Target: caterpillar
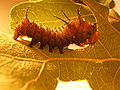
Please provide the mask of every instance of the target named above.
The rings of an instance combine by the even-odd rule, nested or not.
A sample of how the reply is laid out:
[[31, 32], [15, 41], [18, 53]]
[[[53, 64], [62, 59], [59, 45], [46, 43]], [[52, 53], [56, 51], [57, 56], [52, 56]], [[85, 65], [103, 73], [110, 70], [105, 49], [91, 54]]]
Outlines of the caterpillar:
[[99, 32], [98, 32], [96, 27], [96, 23], [91, 23], [84, 20], [84, 17], [83, 19], [80, 13], [80, 10], [78, 10], [78, 18], [75, 20], [71, 21], [70, 20], [64, 12], [63, 13], [65, 16], [69, 21], [69, 22], [66, 21], [56, 16], [54, 16], [54, 17], [59, 19], [63, 21], [66, 25], [63, 29], [63, 30], [58, 31], [54, 31], [47, 29], [43, 28], [42, 26], [38, 26], [36, 23], [32, 22], [31, 23], [29, 19], [28, 18], [28, 9], [30, 8], [27, 8], [25, 18], [23, 19], [21, 24], [17, 24], [19, 25], [15, 28], [13, 38], [14, 39], [16, 40], [19, 36], [27, 36], [32, 38], [32, 40], [29, 45], [31, 47], [37, 43], [40, 42], [40, 47], [38, 48], [43, 49], [45, 45], [48, 45], [49, 47], [49, 52], [53, 52], [53, 50], [56, 46], [59, 50], [59, 51], [61, 54], [64, 53], [63, 50], [64, 47], [69, 45], [70, 44], [75, 43], [76, 45], [83, 46], [87, 44], [89, 44], [91, 45], [95, 43], [99, 38]]

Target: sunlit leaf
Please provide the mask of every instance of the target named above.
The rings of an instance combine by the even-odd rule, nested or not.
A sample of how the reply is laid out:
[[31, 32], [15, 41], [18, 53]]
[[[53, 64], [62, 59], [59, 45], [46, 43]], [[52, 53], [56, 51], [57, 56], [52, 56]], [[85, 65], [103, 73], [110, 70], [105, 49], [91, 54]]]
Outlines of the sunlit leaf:
[[[90, 7], [90, 9], [86, 6], [82, 5], [81, 12], [87, 21], [93, 22], [97, 21], [98, 25], [98, 30], [100, 33], [100, 38], [97, 43], [92, 46], [88, 46], [87, 48], [81, 49], [77, 51], [73, 51], [66, 48], [64, 50], [65, 54], [60, 54], [57, 48], [55, 49], [53, 53], [48, 52], [48, 47], [44, 47], [46, 48], [42, 50], [39, 50], [39, 44], [38, 44], [32, 48], [28, 47], [26, 42], [16, 41], [12, 39], [12, 36], [6, 34], [0, 33], [0, 88], [4, 90], [55, 90], [56, 87], [59, 81], [66, 82], [72, 81], [74, 82], [80, 80], [87, 80], [90, 86], [93, 90], [119, 90], [120, 88], [120, 77], [119, 79], [120, 71], [120, 33], [118, 29], [116, 28], [108, 21], [109, 9], [93, 0], [83, 0], [84, 3]], [[11, 28], [15, 28], [21, 21], [24, 18], [26, 10], [26, 9], [29, 5], [30, 7], [28, 14], [28, 18], [32, 21], [33, 21], [39, 25], [41, 25], [44, 27], [48, 27], [55, 30], [55, 27], [59, 28], [65, 24], [61, 21], [53, 17], [53, 15], [55, 15], [67, 20], [63, 14], [62, 14], [61, 10], [63, 10], [70, 19], [73, 20], [77, 18], [77, 9], [80, 8], [80, 5], [73, 2], [69, 0], [43, 0], [45, 1], [35, 2], [30, 2], [20, 3], [20, 4], [13, 7], [10, 13], [11, 19], [10, 26]], [[95, 16], [94, 18], [93, 16], [93, 12]]]

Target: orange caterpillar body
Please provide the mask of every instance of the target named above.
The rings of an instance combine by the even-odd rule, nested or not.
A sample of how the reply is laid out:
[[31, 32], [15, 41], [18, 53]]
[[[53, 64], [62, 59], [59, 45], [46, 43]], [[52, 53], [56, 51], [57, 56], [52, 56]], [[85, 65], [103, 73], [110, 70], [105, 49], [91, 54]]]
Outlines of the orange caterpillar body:
[[52, 52], [54, 48], [54, 47], [58, 47], [59, 51], [62, 55], [63, 51], [63, 49], [64, 47], [69, 45], [70, 44], [75, 43], [76, 45], [83, 46], [87, 44], [93, 44], [98, 40], [99, 34], [96, 28], [96, 23], [94, 24], [92, 24], [86, 21], [81, 17], [80, 12], [79, 10], [78, 13], [78, 19], [74, 20], [75, 21], [70, 21], [68, 17], [67, 17], [64, 12], [64, 14], [69, 21], [70, 22], [67, 22], [62, 19], [58, 17], [54, 16], [55, 17], [61, 20], [66, 23], [66, 27], [63, 30], [59, 31], [52, 31], [48, 29], [44, 29], [44, 28], [39, 26], [33, 22], [30, 22], [27, 16], [28, 9], [27, 8], [26, 17], [27, 18], [23, 19], [22, 23], [17, 26], [14, 32], [13, 40], [14, 38], [15, 40], [20, 36], [27, 36], [32, 38], [32, 40], [29, 46], [31, 46], [31, 47], [35, 44], [39, 42], [41, 43], [40, 48], [40, 49], [44, 49], [42, 48], [46, 45], [50, 46], [49, 47], [49, 51]]

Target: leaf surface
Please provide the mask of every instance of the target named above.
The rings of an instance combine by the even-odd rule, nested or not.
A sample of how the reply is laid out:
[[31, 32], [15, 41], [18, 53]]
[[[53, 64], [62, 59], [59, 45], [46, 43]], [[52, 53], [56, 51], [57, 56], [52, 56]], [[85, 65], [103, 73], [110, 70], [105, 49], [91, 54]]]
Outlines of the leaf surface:
[[[32, 48], [28, 47], [26, 43], [22, 43], [18, 41], [13, 40], [11, 36], [6, 34], [0, 33], [0, 78], [2, 83], [0, 84], [0, 88], [7, 90], [55, 90], [56, 86], [59, 81], [59, 80], [66, 81], [73, 81], [87, 79], [90, 85], [93, 90], [119, 90], [120, 88], [120, 77], [119, 79], [120, 71], [120, 32], [109, 22], [107, 18], [109, 14], [108, 10], [110, 10], [104, 6], [101, 5], [93, 0], [85, 0], [84, 3], [90, 7], [90, 9], [87, 7], [82, 5], [82, 10], [81, 12], [87, 21], [93, 22], [97, 21], [98, 25], [98, 30], [100, 33], [100, 38], [96, 44], [94, 46], [90, 46], [84, 49], [77, 51], [73, 51], [66, 48], [64, 49], [65, 53], [63, 54], [59, 54], [58, 49], [55, 49], [53, 53], [48, 52], [48, 47], [44, 47], [46, 48], [42, 50], [37, 49], [39, 45]], [[24, 16], [27, 7], [30, 6], [30, 9], [28, 14], [28, 18], [32, 21], [36, 22], [36, 23], [45, 27], [53, 28], [55, 31], [55, 26], [60, 27], [64, 25], [64, 23], [57, 19], [52, 16], [55, 15], [65, 19], [65, 17], [61, 12], [61, 10], [65, 10], [64, 11], [68, 16], [71, 20], [73, 20], [77, 18], [77, 9], [80, 8], [79, 4], [73, 2], [68, 0], [43, 0], [45, 1], [35, 2], [28, 2], [22, 3], [13, 7], [10, 14], [11, 18], [11, 20], [10, 24], [11, 28], [14, 28], [20, 23]], [[92, 11], [95, 15], [95, 19], [93, 16]], [[91, 8], [92, 12], [90, 11]]]

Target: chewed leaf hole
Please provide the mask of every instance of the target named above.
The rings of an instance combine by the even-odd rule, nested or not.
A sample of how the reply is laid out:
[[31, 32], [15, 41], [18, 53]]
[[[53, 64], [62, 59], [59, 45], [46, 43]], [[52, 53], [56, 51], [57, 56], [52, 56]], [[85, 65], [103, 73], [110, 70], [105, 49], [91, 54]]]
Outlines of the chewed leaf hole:
[[68, 47], [68, 49], [75, 50], [79, 50], [87, 48], [89, 45], [89, 44], [83, 46], [85, 47], [81, 47], [75, 44], [70, 44]]
[[64, 82], [59, 80], [58, 83], [57, 88], [56, 86], [56, 90], [92, 90], [92, 89], [89, 84], [87, 80], [82, 80], [74, 81]]

